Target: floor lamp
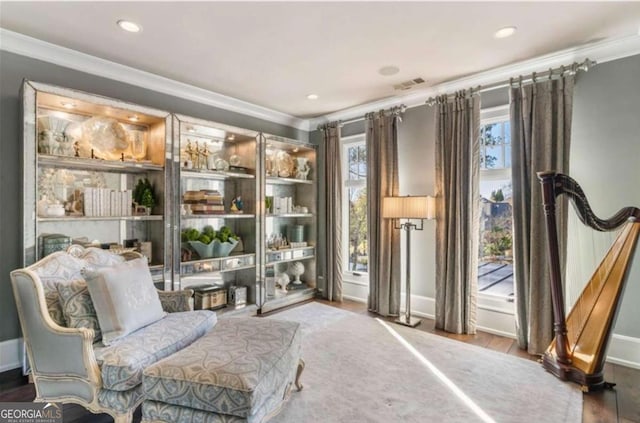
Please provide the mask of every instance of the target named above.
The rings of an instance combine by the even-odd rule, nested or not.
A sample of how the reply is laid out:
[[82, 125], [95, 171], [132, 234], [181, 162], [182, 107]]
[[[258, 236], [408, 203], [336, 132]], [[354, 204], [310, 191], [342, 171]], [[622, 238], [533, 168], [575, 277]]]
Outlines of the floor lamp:
[[[411, 317], [411, 288], [410, 284], [411, 262], [411, 250], [410, 235], [412, 230], [423, 230], [424, 219], [433, 219], [435, 216], [435, 198], [430, 196], [401, 196], [399, 197], [387, 197], [383, 198], [383, 218], [394, 219], [394, 229], [404, 229], [406, 233], [406, 270], [405, 311], [404, 315], [400, 315], [395, 322], [407, 326], [414, 327], [421, 323], [421, 319]], [[411, 222], [413, 220], [420, 220], [419, 225]], [[400, 219], [407, 219], [402, 223]]]

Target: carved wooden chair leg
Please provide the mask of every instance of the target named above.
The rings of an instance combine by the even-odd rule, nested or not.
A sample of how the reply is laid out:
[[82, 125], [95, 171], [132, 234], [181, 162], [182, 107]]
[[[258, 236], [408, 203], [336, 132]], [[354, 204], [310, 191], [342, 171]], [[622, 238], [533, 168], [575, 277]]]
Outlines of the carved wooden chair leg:
[[114, 416], [114, 423], [131, 423], [133, 419], [133, 411], [131, 411], [125, 414], [119, 414]]
[[305, 367], [305, 363], [303, 359], [301, 357], [299, 360], [295, 381], [295, 385], [298, 391], [300, 391], [303, 389], [303, 385], [300, 382], [300, 377]]

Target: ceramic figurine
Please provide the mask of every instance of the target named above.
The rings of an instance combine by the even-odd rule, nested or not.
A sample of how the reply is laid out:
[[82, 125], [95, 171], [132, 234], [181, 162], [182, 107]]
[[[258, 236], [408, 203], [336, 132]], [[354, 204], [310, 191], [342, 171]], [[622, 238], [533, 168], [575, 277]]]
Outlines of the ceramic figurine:
[[234, 213], [242, 212], [243, 210], [243, 202], [240, 195], [232, 200], [231, 206], [230, 208], [231, 212], [236, 212]]
[[308, 162], [308, 159], [303, 157], [297, 157], [296, 160], [296, 179], [299, 179], [306, 180], [310, 169]]
[[277, 283], [280, 287], [283, 292], [286, 293], [287, 291], [287, 286], [290, 282], [290, 279], [287, 273], [281, 273], [281, 274], [277, 276]]

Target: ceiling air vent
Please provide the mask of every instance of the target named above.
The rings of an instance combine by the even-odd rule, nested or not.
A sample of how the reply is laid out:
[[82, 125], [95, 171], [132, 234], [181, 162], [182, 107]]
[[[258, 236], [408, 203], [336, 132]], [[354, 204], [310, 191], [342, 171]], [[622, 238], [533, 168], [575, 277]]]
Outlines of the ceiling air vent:
[[407, 90], [412, 88], [413, 86], [424, 83], [426, 81], [422, 78], [418, 77], [418, 78], [413, 79], [396, 84], [393, 86], [395, 90]]

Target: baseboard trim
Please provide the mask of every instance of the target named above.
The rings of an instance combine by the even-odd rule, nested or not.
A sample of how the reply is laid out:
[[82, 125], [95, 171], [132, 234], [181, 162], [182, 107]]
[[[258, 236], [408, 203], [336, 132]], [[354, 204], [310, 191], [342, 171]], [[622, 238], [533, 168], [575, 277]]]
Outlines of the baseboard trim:
[[343, 299], [366, 304], [367, 302], [367, 300], [362, 298], [349, 295], [344, 295], [343, 293]]
[[615, 364], [636, 369], [640, 369], [640, 338], [636, 338], [613, 333], [609, 347], [606, 361]]
[[477, 330], [491, 334], [504, 337], [507, 338], [513, 339], [517, 339], [516, 335], [512, 333], [491, 328], [479, 325], [476, 325]]
[[0, 342], [0, 372], [4, 372], [13, 369], [22, 367], [22, 355], [23, 347], [22, 349], [23, 341], [21, 337], [16, 339], [12, 339]]

